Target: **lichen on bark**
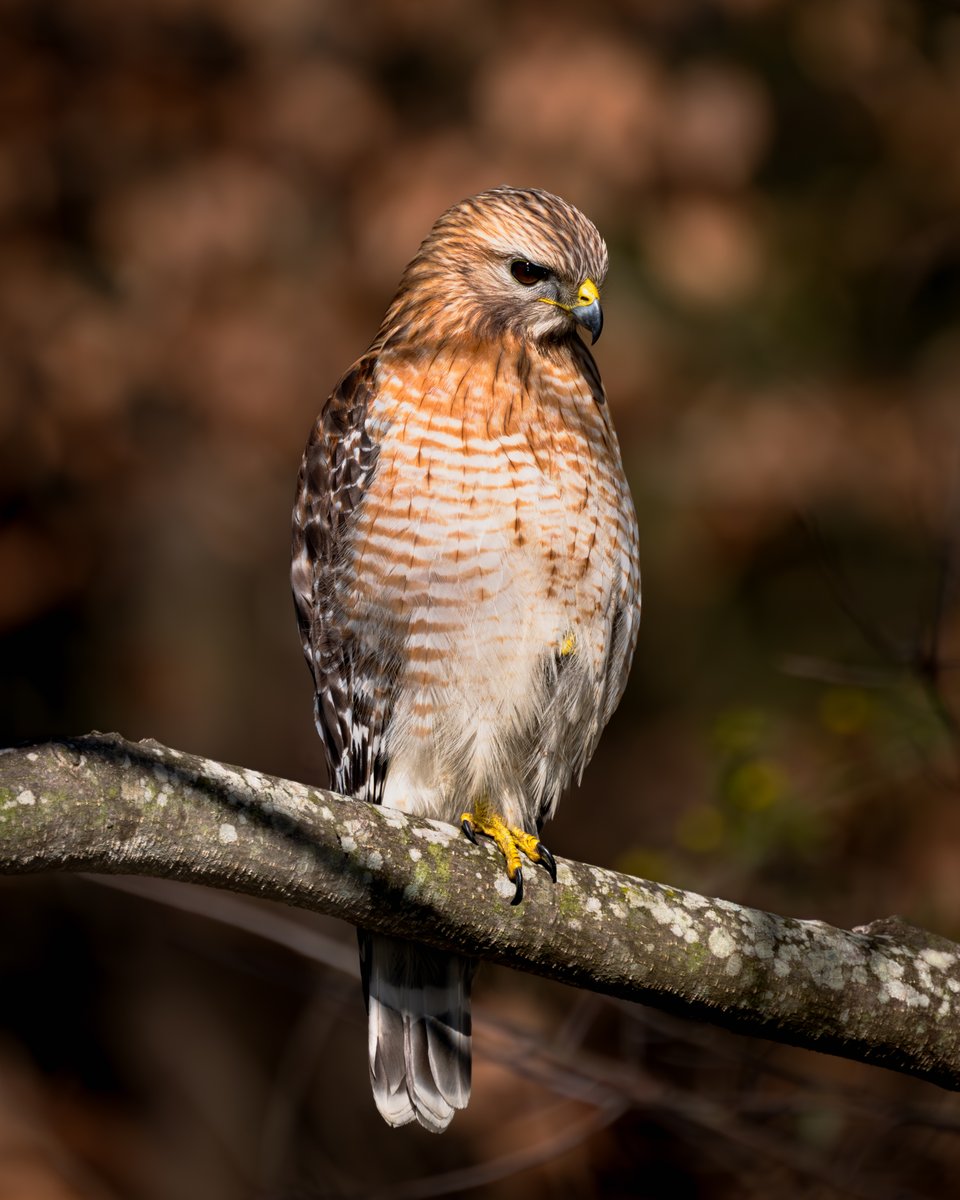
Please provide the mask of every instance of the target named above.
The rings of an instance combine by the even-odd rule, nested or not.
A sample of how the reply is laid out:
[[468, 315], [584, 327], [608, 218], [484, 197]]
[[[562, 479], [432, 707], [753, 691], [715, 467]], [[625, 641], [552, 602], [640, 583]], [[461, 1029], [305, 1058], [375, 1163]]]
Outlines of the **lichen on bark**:
[[583, 864], [559, 859], [556, 886], [544, 872], [530, 871], [523, 905], [511, 906], [513, 890], [492, 847], [471, 845], [455, 828], [146, 742], [130, 743], [114, 734], [93, 736], [0, 751], [0, 873], [70, 870], [149, 874], [231, 888], [341, 917], [364, 927], [497, 961], [558, 980], [712, 1021], [728, 1028], [882, 1065], [960, 1090], [960, 947], [893, 917], [851, 930], [770, 914]]

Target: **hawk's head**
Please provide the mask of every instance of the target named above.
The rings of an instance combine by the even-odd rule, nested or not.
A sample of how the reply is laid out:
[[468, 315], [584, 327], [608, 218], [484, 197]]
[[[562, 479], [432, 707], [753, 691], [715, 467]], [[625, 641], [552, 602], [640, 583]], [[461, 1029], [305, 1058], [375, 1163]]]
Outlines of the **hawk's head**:
[[558, 197], [544, 191], [501, 186], [457, 203], [439, 218], [405, 273], [384, 325], [394, 331], [410, 323], [440, 336], [496, 337], [509, 331], [524, 339], [547, 341], [572, 337], [578, 324], [589, 330], [595, 342], [603, 325], [598, 293], [608, 266], [607, 248], [595, 226], [580, 211]]

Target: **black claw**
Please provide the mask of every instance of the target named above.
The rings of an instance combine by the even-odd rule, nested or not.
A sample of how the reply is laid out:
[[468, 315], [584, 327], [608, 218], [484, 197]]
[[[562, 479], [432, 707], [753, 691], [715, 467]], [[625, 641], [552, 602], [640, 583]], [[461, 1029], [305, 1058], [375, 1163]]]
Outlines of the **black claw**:
[[542, 842], [537, 842], [536, 849], [540, 860], [547, 870], [553, 882], [557, 883], [557, 868], [555, 859], [551, 852], [544, 846]]
[[513, 882], [515, 881], [516, 889], [514, 897], [511, 902], [511, 906], [515, 906], [521, 903], [523, 899], [523, 880], [522, 869], [518, 867], [515, 874]]
[[461, 829], [465, 836], [475, 845], [479, 845], [474, 829], [473, 824], [468, 820], [464, 820], [461, 824]]

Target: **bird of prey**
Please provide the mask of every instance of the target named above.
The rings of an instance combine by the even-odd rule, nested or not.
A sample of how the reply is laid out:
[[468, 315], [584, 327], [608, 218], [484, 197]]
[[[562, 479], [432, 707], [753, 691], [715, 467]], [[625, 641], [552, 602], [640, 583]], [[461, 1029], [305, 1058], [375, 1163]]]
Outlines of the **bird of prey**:
[[[595, 226], [571, 204], [544, 191], [503, 186], [467, 198], [441, 215], [406, 270], [372, 345], [337, 383], [314, 425], [302, 462], [293, 519], [292, 582], [303, 648], [315, 684], [315, 716], [333, 787], [350, 797], [461, 825], [466, 834], [489, 836], [500, 848], [518, 900], [522, 899], [524, 858], [556, 875], [554, 860], [538, 838], [570, 777], [580, 777], [623, 691], [636, 640], [640, 604], [636, 520], [600, 376], [580, 329], [597, 339], [603, 326], [599, 292], [607, 270], [607, 249]], [[362, 974], [369, 1021], [369, 1068], [376, 1105], [390, 1126], [412, 1121], [439, 1133], [470, 1097], [470, 959], [360, 930]]]

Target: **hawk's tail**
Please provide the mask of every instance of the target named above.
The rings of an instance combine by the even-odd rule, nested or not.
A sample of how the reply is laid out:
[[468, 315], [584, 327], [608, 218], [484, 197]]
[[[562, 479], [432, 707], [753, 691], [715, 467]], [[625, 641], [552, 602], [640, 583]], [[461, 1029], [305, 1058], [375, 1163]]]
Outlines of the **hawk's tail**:
[[470, 1093], [471, 1065], [470, 987], [475, 966], [474, 961], [393, 938], [370, 934], [361, 930], [359, 936], [363, 981], [369, 1021], [368, 1042], [371, 1083], [377, 1108], [390, 1126], [400, 1126], [415, 1120], [434, 1133], [446, 1129], [456, 1110], [466, 1106]]

